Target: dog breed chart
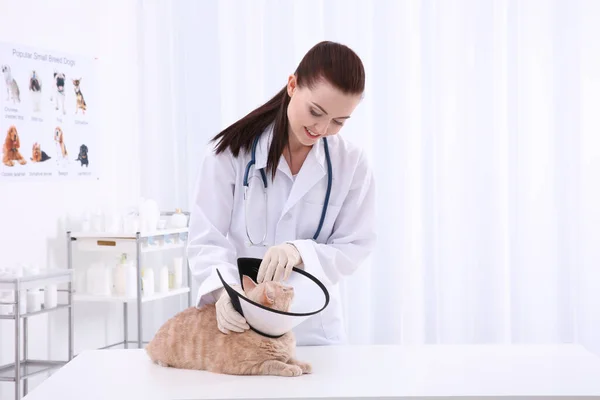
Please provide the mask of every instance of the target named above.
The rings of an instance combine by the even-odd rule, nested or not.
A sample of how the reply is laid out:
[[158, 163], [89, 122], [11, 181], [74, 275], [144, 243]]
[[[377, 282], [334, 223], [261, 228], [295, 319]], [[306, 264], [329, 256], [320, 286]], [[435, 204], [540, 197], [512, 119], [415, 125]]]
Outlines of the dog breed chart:
[[96, 134], [93, 121], [96, 115], [95, 66], [93, 57], [71, 55], [60, 51], [41, 49], [16, 44], [0, 43], [0, 133], [2, 141], [2, 162], [0, 166], [0, 181], [87, 179], [97, 179], [97, 170], [94, 161], [97, 157], [96, 148]]

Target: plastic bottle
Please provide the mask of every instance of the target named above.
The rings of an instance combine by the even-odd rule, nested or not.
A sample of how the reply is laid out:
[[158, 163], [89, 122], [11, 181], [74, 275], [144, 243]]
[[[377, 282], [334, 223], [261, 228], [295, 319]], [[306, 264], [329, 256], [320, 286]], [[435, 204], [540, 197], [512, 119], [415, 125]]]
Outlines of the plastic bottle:
[[181, 208], [177, 208], [174, 214], [173, 213], [169, 219], [169, 223], [167, 227], [176, 229], [183, 228], [187, 227], [187, 217], [184, 213], [183, 215]]
[[168, 292], [169, 288], [169, 271], [167, 266], [163, 265], [160, 269], [159, 282], [159, 292], [164, 293]]

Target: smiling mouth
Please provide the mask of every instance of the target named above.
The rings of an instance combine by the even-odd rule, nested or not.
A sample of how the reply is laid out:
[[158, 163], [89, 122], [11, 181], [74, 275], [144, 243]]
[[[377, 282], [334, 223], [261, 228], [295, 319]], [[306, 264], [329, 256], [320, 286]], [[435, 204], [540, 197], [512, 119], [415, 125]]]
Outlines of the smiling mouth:
[[321, 135], [319, 135], [310, 130], [309, 128], [305, 127], [304, 126], [305, 132], [309, 137], [313, 138], [317, 138]]

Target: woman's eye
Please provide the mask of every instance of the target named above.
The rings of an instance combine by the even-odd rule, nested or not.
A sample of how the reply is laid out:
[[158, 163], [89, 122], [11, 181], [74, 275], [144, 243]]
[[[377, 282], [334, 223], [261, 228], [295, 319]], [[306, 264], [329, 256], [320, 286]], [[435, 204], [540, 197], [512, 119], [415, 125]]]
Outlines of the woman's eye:
[[322, 115], [318, 113], [313, 109], [310, 110], [310, 111], [313, 116], [318, 117], [322, 116]]
[[344, 125], [343, 124], [343, 122], [337, 120], [333, 120], [334, 122], [335, 123], [340, 126]]

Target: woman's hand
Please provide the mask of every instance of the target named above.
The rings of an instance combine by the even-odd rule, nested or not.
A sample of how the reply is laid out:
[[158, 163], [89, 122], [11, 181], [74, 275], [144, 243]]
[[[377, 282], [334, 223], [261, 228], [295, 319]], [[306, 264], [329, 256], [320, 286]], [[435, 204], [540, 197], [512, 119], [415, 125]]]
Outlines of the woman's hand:
[[[227, 334], [231, 332], [243, 332], [249, 329], [249, 326], [243, 316], [234, 309], [227, 291], [223, 288], [219, 298], [215, 305], [216, 307], [216, 313], [218, 328], [222, 333]], [[241, 287], [237, 285], [232, 285], [232, 288], [242, 295], [243, 291]]]
[[257, 284], [266, 281], [278, 281], [287, 280], [292, 272], [292, 268], [302, 263], [302, 260], [299, 252], [294, 245], [288, 243], [284, 243], [279, 245], [270, 247], [267, 251], [259, 267], [257, 278]]

